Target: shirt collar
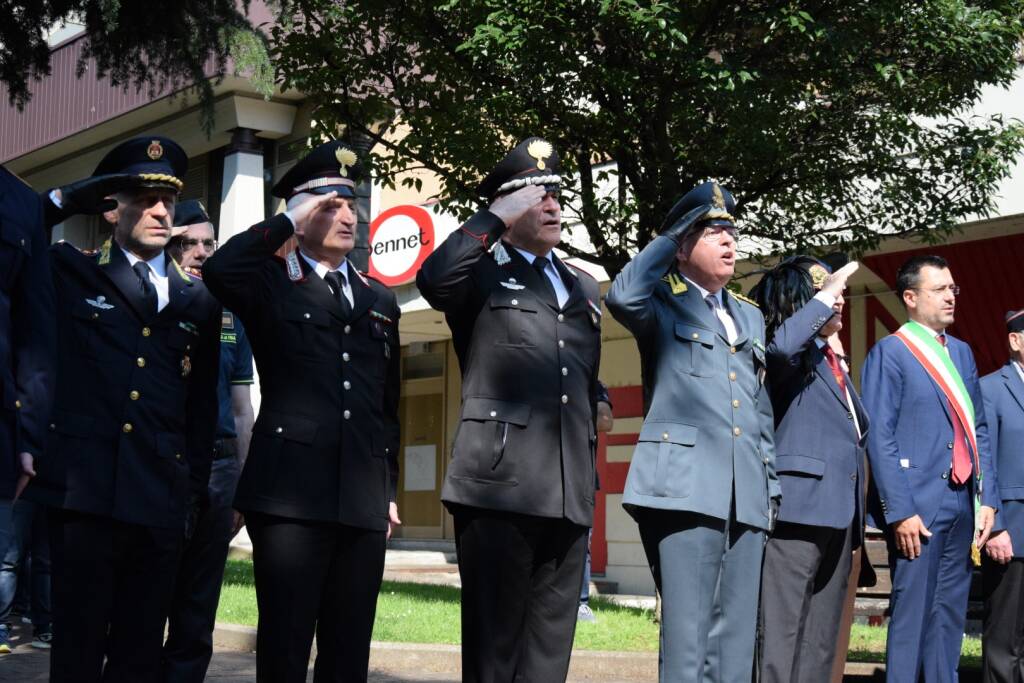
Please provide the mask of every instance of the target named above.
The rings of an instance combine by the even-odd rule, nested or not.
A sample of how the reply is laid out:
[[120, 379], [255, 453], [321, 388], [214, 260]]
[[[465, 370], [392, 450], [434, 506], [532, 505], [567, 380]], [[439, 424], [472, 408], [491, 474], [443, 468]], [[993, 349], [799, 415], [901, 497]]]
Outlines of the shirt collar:
[[[519, 248], [520, 247], [512, 246], [528, 263], [532, 265], [534, 261], [539, 257], [532, 253]], [[549, 252], [548, 256], [545, 256], [552, 265], [554, 265], [554, 259], [556, 258], [554, 252]]]
[[[316, 273], [319, 277], [324, 278], [327, 273], [332, 271], [327, 266], [312, 258], [300, 249], [299, 252], [302, 257], [307, 263]], [[345, 277], [345, 281], [348, 282], [348, 276], [347, 259], [343, 259], [339, 267], [333, 270], [340, 273]]]
[[[152, 258], [145, 261], [157, 277], [166, 277], [166, 255], [162, 252]], [[128, 260], [130, 266], [134, 266], [136, 262], [144, 261], [140, 257], [122, 247], [122, 251]]]
[[[684, 275], [682, 277], [695, 288], [697, 289], [701, 296], [701, 298], [706, 300], [706, 298], [711, 292]], [[713, 294], [719, 306], [724, 308], [724, 304], [722, 296], [722, 290], [720, 290]]]

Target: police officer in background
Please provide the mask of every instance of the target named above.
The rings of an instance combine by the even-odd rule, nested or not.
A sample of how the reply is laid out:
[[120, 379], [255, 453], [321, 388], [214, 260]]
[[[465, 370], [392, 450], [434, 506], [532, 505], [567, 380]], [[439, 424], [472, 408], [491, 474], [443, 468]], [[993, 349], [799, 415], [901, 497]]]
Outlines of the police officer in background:
[[764, 386], [765, 371], [764, 320], [755, 305], [724, 288], [734, 274], [737, 229], [733, 222], [734, 198], [716, 183], [706, 182], [683, 196], [669, 212], [661, 232], [619, 273], [607, 296], [608, 310], [636, 336], [642, 365], [645, 418], [624, 488], [623, 505], [636, 520], [662, 604], [660, 680], [681, 683], [749, 683], [752, 675], [762, 550], [781, 493], [774, 466], [772, 405]]
[[[5, 168], [0, 167], [0, 558], [4, 558], [9, 543], [16, 542], [12, 537], [12, 517], [15, 497], [35, 472], [35, 463], [42, 454], [47, 420], [53, 395], [56, 352], [56, 333], [54, 319], [54, 296], [44, 228], [42, 203], [31, 189]], [[0, 653], [10, 652], [12, 647], [6, 625], [0, 621]], [[0, 585], [0, 617], [14, 600], [13, 590], [7, 596]]]
[[817, 683], [829, 680], [842, 624], [842, 617], [854, 550], [863, 545], [865, 509], [865, 443], [869, 421], [844, 364], [829, 343], [842, 327], [843, 294], [848, 277], [859, 267], [850, 262], [832, 274], [830, 266], [806, 255], [786, 259], [765, 274], [751, 292], [766, 319], [768, 376], [766, 384], [772, 399], [775, 422], [776, 465], [783, 496], [777, 525], [767, 543], [762, 573], [760, 675], [762, 683]]
[[[47, 447], [25, 496], [50, 507], [54, 626], [50, 680], [154, 681], [159, 677], [160, 653], [176, 567], [189, 522], [206, 494], [215, 424], [220, 307], [199, 280], [186, 274], [164, 253], [187, 165], [186, 153], [172, 140], [157, 135], [131, 139], [112, 148], [96, 167], [94, 178], [116, 173], [134, 175], [134, 185], [115, 194], [115, 206], [102, 215], [113, 227], [113, 236], [93, 255], [62, 242], [50, 250], [57, 295], [58, 382]], [[82, 205], [73, 185], [48, 196], [59, 210]]]
[[[202, 683], [212, 654], [212, 636], [229, 544], [241, 520], [232, 506], [254, 419], [250, 388], [254, 381], [251, 348], [240, 321], [229, 310], [223, 310], [221, 325], [218, 394], [218, 422], [207, 498], [199, 513], [192, 536], [186, 544], [177, 574], [162, 662], [163, 680], [169, 683]], [[198, 275], [203, 264], [215, 249], [214, 227], [201, 202], [189, 199], [176, 207], [174, 235], [166, 250], [188, 273]]]
[[601, 311], [597, 281], [588, 275], [567, 266], [551, 252], [561, 239], [559, 156], [547, 141], [533, 137], [517, 145], [482, 182], [479, 193], [490, 201], [424, 261], [417, 278], [418, 289], [435, 309], [445, 312], [462, 372], [462, 417], [441, 497], [453, 515], [462, 588], [462, 672], [464, 681], [559, 681], [567, 676], [586, 552], [587, 532], [592, 523], [595, 485], [595, 430]]
[[[274, 186], [273, 195], [287, 199], [288, 210], [232, 238], [204, 263], [203, 274], [212, 292], [245, 324], [260, 372], [262, 404], [234, 507], [244, 513], [254, 550], [254, 571], [260, 617], [257, 641], [257, 680], [278, 683], [305, 682], [314, 632], [318, 643], [314, 681], [366, 681], [376, 601], [383, 574], [386, 537], [399, 521], [396, 500], [398, 470], [400, 365], [399, 310], [394, 294], [379, 282], [358, 272], [346, 257], [356, 244], [355, 184], [363, 174], [355, 152], [338, 140], [317, 146]], [[300, 246], [279, 259], [276, 252], [294, 233]]]

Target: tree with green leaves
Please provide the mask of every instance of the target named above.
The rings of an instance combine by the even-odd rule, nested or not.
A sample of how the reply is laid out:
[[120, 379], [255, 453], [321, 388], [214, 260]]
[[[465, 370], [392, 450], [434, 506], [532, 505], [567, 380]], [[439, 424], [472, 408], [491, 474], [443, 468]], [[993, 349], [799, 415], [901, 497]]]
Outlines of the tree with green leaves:
[[270, 94], [271, 82], [264, 36], [255, 29], [245, 16], [251, 0], [153, 0], [145, 2], [114, 0], [16, 0], [3, 3], [0, 12], [0, 81], [6, 88], [10, 104], [22, 109], [31, 97], [31, 84], [50, 74], [50, 47], [47, 41], [48, 31], [70, 20], [83, 25], [89, 41], [77, 68], [77, 76], [82, 77], [87, 61], [94, 59], [97, 69], [92, 78], [109, 77], [114, 86], [148, 88], [150, 93], [183, 88], [195, 88], [205, 106], [205, 123], [212, 124], [213, 83], [233, 64], [251, 73], [258, 90]]
[[475, 182], [516, 141], [534, 133], [550, 140], [561, 153], [569, 181], [564, 186], [568, 220], [588, 235], [594, 251], [573, 254], [616, 271], [654, 236], [673, 201], [700, 181], [714, 178], [735, 192], [746, 232], [768, 251], [811, 250], [829, 245], [859, 253], [885, 236], [918, 233], [934, 241], [947, 236], [966, 217], [992, 211], [994, 190], [1024, 145], [1021, 124], [998, 116], [968, 115], [984, 86], [1010, 84], [1018, 70], [1024, 0], [845, 0], [759, 0], [751, 2], [624, 0], [290, 0], [272, 31], [271, 50], [281, 85], [306, 93], [317, 107], [315, 119], [322, 132], [375, 143], [370, 158], [378, 180], [391, 184], [402, 171], [425, 168], [441, 177], [445, 205], [465, 214], [476, 208]]

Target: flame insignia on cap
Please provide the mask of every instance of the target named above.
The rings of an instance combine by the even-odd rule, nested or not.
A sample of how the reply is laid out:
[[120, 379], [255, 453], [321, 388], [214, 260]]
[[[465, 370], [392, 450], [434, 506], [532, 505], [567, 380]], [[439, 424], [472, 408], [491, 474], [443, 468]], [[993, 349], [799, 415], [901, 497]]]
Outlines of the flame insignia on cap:
[[152, 140], [147, 149], [147, 156], [152, 160], [159, 160], [163, 155], [164, 151], [162, 145], [159, 140]]
[[544, 159], [551, 156], [553, 152], [553, 147], [549, 142], [539, 139], [530, 143], [527, 148], [527, 153], [537, 160], [536, 166], [540, 170], [544, 170], [546, 167]]
[[712, 183], [713, 205], [718, 208], [725, 208], [725, 202], [723, 194], [720, 187], [717, 183]]
[[335, 154], [337, 160], [340, 166], [339, 170], [342, 176], [348, 175], [348, 167], [353, 166], [357, 161], [357, 156], [353, 151], [345, 147], [340, 147], [336, 149]]
[[827, 270], [822, 265], [814, 264], [808, 268], [808, 272], [811, 278], [814, 289], [821, 289], [828, 278], [829, 275]]

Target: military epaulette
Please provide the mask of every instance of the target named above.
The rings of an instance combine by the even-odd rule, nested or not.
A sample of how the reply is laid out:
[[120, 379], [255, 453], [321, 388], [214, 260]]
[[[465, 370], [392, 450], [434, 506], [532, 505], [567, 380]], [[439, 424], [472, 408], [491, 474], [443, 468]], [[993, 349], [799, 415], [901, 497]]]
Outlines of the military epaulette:
[[688, 291], [688, 286], [683, 278], [679, 275], [675, 273], [668, 273], [660, 279], [670, 285], [672, 293], [675, 295], [680, 295]]
[[751, 305], [759, 309], [759, 305], [753, 300], [740, 293], [728, 290], [729, 293], [733, 298]]

